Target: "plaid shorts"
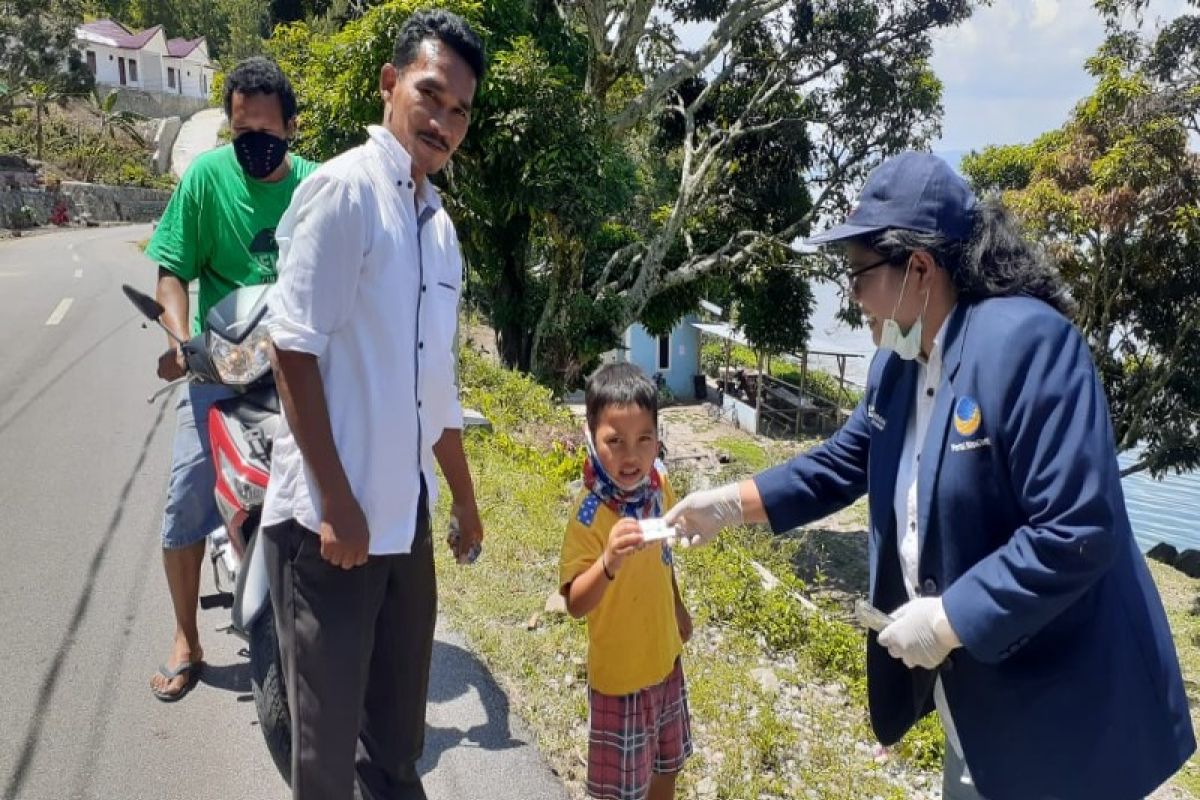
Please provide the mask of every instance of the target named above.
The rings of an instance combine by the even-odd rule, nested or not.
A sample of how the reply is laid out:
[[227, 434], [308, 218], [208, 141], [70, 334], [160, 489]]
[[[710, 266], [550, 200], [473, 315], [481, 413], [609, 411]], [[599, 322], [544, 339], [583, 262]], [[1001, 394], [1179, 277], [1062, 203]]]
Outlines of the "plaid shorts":
[[589, 795], [600, 800], [645, 800], [652, 774], [676, 774], [693, 751], [686, 686], [681, 661], [677, 659], [673, 670], [662, 682], [629, 695], [615, 697], [589, 689], [590, 722], [587, 787]]

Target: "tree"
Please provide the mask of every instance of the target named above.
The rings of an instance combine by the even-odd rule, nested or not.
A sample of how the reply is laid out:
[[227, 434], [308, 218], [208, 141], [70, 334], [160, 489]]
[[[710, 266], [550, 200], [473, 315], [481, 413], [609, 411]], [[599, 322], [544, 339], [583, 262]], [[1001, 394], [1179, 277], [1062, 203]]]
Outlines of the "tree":
[[48, 106], [64, 104], [68, 97], [86, 94], [92, 86], [92, 77], [73, 46], [75, 26], [82, 20], [80, 6], [73, 0], [52, 0], [48, 3], [31, 0], [9, 0], [0, 4], [0, 83], [5, 89], [0, 101], [0, 113], [22, 106], [34, 109], [36, 132], [36, 157], [40, 160], [43, 155], [43, 120]]
[[764, 257], [763, 263], [739, 280], [734, 291], [738, 324], [759, 356], [773, 356], [785, 353], [802, 351], [807, 347], [809, 331], [808, 321], [814, 308], [815, 301], [809, 282], [781, 247]]
[[[559, 0], [560, 15], [584, 34], [588, 52], [583, 91], [603, 111], [607, 138], [635, 160], [633, 202], [608, 222], [625, 230], [624, 243], [604, 255], [603, 269], [582, 272], [562, 262], [536, 262], [537, 270], [564, 270], [562, 302], [584, 296], [607, 313], [608, 332], [595, 347], [612, 347], [630, 322], [651, 320], [667, 327], [696, 306], [697, 288], [711, 278], [721, 280], [751, 274], [767, 252], [790, 246], [818, 217], [846, 210], [850, 190], [885, 154], [922, 145], [937, 131], [940, 85], [927, 68], [930, 30], [965, 19], [970, 2], [941, 2], [896, 6], [854, 0], [820, 3], [773, 0], [635, 0], [619, 3], [602, 0]], [[578, 373], [598, 353], [561, 334], [571, 326], [539, 326], [534, 335], [535, 370], [553, 384]], [[665, 20], [711, 24], [711, 35], [697, 50], [686, 50]], [[825, 262], [794, 253], [788, 258], [809, 273], [826, 268]], [[568, 317], [549, 295], [541, 312], [541, 320]], [[545, 339], [556, 343], [557, 361], [539, 343]]]
[[223, 64], [231, 66], [248, 57], [264, 54], [264, 37], [268, 34], [270, 23], [270, 0], [218, 0], [216, 5], [223, 13], [227, 24], [228, 36], [220, 53]]
[[1116, 27], [1087, 67], [1098, 83], [1093, 93], [1077, 105], [1066, 125], [1027, 145], [988, 148], [964, 159], [963, 167], [978, 190], [998, 189], [1059, 261], [1079, 306], [1076, 321], [1090, 345], [1110, 399], [1118, 449], [1142, 448], [1140, 458], [1124, 474], [1147, 470], [1154, 474], [1200, 467], [1200, 155], [1189, 149], [1188, 136], [1198, 130], [1200, 39], [1180, 32], [1199, 30], [1194, 14], [1176, 21], [1154, 42], [1145, 42]]
[[[650, 216], [642, 213], [638, 239], [615, 253], [602, 282], [580, 288], [592, 297], [620, 297], [623, 310], [614, 331], [639, 318], [659, 293], [716, 272], [743, 274], [765, 251], [789, 247], [818, 217], [846, 210], [849, 190], [884, 156], [901, 149], [922, 146], [937, 131], [940, 85], [927, 67], [931, 30], [963, 20], [971, 9], [967, 1], [885, 5], [855, 0], [819, 3], [776, 0], [634, 0], [628, 3], [579, 0], [561, 3], [562, 11], [586, 30], [591, 52], [586, 88], [607, 109], [611, 135], [631, 143], [652, 119], [666, 112], [679, 132], [679, 144], [669, 163], [674, 178], [665, 194], [651, 198], [659, 203]], [[697, 50], [685, 50], [662, 19], [712, 24], [712, 33]], [[794, 261], [816, 270], [821, 263], [795, 253]], [[768, 188], [757, 180], [764, 173], [774, 176]]]
[[67, 87], [67, 83], [56, 74], [49, 77], [28, 81], [24, 84], [23, 93], [27, 101], [25, 105], [34, 109], [35, 127], [35, 158], [42, 161], [44, 153], [44, 119], [50, 106], [64, 106], [68, 98], [73, 94]]
[[97, 118], [99, 136], [92, 139], [90, 148], [84, 144], [85, 140], [81, 137], [83, 180], [89, 182], [96, 179], [98, 169], [105, 155], [120, 135], [126, 137], [141, 147], [145, 143], [137, 124], [146, 118], [132, 111], [115, 109], [120, 94], [113, 92], [103, 96], [93, 87], [89, 109]]
[[479, 285], [472, 298], [480, 300], [496, 330], [501, 355], [510, 364], [529, 371], [563, 347], [597, 353], [608, 348], [613, 310], [575, 293], [574, 287], [605, 266], [596, 253], [607, 253], [628, 239], [628, 232], [620, 225], [605, 224], [631, 201], [634, 163], [604, 136], [604, 120], [597, 107], [581, 95], [580, 75], [560, 64], [551, 64], [551, 55], [530, 36], [520, 36], [494, 57], [478, 121], [454, 169], [454, 203]]
[[103, 98], [98, 91], [93, 89], [91, 96], [91, 105], [90, 110], [97, 118], [99, 134], [103, 137], [107, 136], [110, 140], [116, 138], [118, 134], [123, 134], [139, 144], [144, 144], [143, 138], [137, 126], [146, 119], [142, 115], [126, 110], [117, 110], [116, 105], [119, 95], [113, 91]]

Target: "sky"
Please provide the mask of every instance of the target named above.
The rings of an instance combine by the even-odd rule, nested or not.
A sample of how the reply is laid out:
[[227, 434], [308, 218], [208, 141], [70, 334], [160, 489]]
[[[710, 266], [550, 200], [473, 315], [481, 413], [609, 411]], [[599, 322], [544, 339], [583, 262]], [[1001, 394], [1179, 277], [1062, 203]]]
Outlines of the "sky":
[[[1103, 23], [1089, 0], [993, 0], [990, 7], [978, 9], [966, 23], [935, 34], [932, 67], [943, 83], [943, 136], [931, 148], [956, 166], [963, 154], [993, 144], [1027, 143], [1046, 131], [1062, 126], [1074, 105], [1091, 92], [1094, 84], [1083, 65], [1104, 39]], [[1187, 0], [1153, 0], [1142, 21], [1147, 32], [1187, 10]], [[676, 28], [685, 46], [696, 47], [707, 38], [711, 25], [684, 24]]]
[[[954, 156], [991, 144], [1027, 143], [1044, 132], [1063, 125], [1075, 103], [1090, 93], [1094, 84], [1083, 65], [1103, 40], [1103, 25], [1090, 0], [995, 0], [991, 7], [977, 10], [965, 24], [936, 33], [932, 68], [942, 81], [944, 113], [942, 137], [932, 148], [943, 155]], [[1148, 30], [1186, 10], [1185, 0], [1156, 0], [1143, 20]]]

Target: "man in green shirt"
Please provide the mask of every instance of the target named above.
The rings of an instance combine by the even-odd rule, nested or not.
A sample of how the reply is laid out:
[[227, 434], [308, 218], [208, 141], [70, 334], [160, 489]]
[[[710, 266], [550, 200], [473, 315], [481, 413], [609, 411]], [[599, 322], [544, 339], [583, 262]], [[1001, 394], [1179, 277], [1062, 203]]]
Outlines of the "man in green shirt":
[[[190, 325], [191, 335], [201, 332], [210, 307], [238, 287], [275, 282], [277, 251], [275, 227], [288, 206], [296, 186], [318, 166], [286, 151], [296, 129], [296, 98], [288, 80], [276, 64], [258, 56], [241, 62], [226, 76], [223, 106], [233, 135], [232, 143], [200, 155], [190, 166], [175, 191], [145, 253], [159, 265], [156, 297], [166, 310], [163, 323], [183, 340], [189, 338], [189, 283], [198, 281], [198, 304]], [[200, 577], [208, 534], [222, 523], [214, 499], [215, 474], [208, 441], [207, 414], [211, 404], [231, 393], [220, 385], [190, 385], [180, 393], [171, 475], [162, 529], [163, 561], [176, 621], [176, 632], [168, 658], [151, 680], [151, 690], [160, 701], [178, 700], [194, 686], [204, 658], [196, 625]], [[168, 338], [168, 348], [159, 359], [157, 373], [163, 380], [174, 380], [185, 375], [185, 363], [176, 343]]]

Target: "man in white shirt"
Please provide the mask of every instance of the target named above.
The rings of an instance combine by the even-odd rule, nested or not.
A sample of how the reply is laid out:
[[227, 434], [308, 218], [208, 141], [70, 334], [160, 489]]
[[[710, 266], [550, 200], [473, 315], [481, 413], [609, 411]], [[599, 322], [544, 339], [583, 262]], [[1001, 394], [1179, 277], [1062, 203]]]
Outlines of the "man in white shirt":
[[279, 282], [272, 293], [270, 329], [283, 415], [262, 522], [292, 721], [292, 787], [295, 800], [349, 800], [357, 787], [364, 800], [425, 798], [415, 766], [423, 747], [426, 696], [436, 614], [436, 591], [428, 510], [436, 500], [435, 457], [448, 481], [461, 534], [455, 552], [462, 563], [483, 534], [461, 438], [462, 414], [455, 383], [453, 346], [463, 268], [455, 230], [428, 176], [442, 169], [466, 136], [474, 94], [485, 70], [482, 42], [461, 17], [435, 10], [412, 15], [397, 38], [392, 61], [381, 68], [383, 126], [370, 126], [368, 142], [326, 163], [300, 188], [279, 226]]

